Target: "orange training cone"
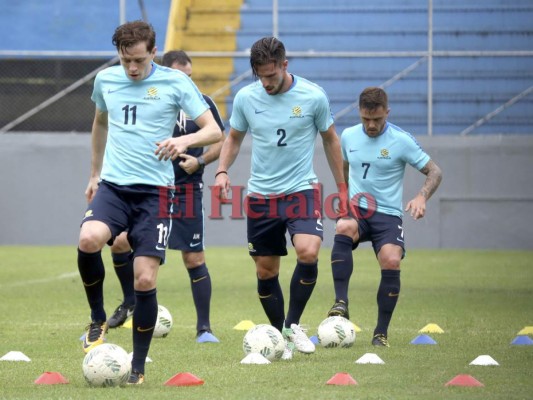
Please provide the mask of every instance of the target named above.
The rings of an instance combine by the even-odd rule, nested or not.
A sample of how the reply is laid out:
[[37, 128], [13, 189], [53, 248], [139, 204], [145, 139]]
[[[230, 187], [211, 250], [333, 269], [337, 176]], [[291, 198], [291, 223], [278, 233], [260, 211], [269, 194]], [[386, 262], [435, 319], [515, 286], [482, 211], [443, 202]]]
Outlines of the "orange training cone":
[[444, 385], [446, 386], [479, 386], [483, 387], [485, 385], [480, 382], [471, 376], [469, 375], [458, 375]]
[[68, 384], [69, 382], [63, 375], [58, 372], [45, 372], [34, 381], [35, 384], [49, 385], [56, 384]]
[[204, 384], [204, 381], [192, 374], [188, 373], [178, 373], [168, 380], [166, 381], [164, 385], [169, 386], [191, 386], [200, 385]]
[[330, 379], [326, 382], [326, 384], [333, 385], [357, 385], [357, 382], [352, 378], [350, 374], [346, 373], [337, 373]]

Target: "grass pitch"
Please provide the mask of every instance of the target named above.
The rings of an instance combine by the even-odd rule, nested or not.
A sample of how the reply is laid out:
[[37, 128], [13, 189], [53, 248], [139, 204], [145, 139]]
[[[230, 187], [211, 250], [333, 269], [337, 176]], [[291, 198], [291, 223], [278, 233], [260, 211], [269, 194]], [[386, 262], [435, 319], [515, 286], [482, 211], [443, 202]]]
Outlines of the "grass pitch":
[[[410, 250], [402, 265], [402, 291], [389, 331], [390, 349], [373, 348], [370, 342], [376, 319], [376, 292], [379, 279], [379, 268], [371, 250], [362, 249], [355, 252], [355, 268], [350, 287], [350, 312], [353, 322], [361, 328], [351, 349], [318, 349], [310, 356], [296, 353], [292, 361], [260, 365], [241, 365], [243, 332], [232, 328], [244, 319], [257, 323], [268, 323], [257, 297], [253, 263], [245, 248], [210, 248], [205, 252], [213, 283], [211, 312], [212, 327], [221, 344], [195, 343], [195, 315], [188, 277], [178, 252], [169, 251], [167, 264], [159, 271], [158, 299], [173, 315], [175, 325], [167, 338], [153, 340], [149, 356], [154, 360], [146, 366], [146, 384], [136, 387], [94, 389], [85, 384], [81, 369], [84, 354], [79, 340], [89, 319], [89, 310], [76, 267], [76, 247], [0, 247], [0, 357], [11, 351], [22, 351], [32, 362], [0, 361], [0, 399], [130, 399], [134, 397], [165, 399], [354, 399], [530, 399], [533, 395], [533, 346], [515, 346], [510, 344], [522, 328], [533, 325], [533, 252], [505, 251], [478, 251]], [[334, 299], [328, 249], [322, 249], [320, 257], [318, 283], [300, 323], [309, 326], [309, 335], [315, 335], [317, 326], [325, 317]], [[103, 250], [107, 271], [105, 287], [106, 310], [109, 316], [122, 299], [118, 281], [112, 268], [108, 249]], [[205, 385], [192, 387], [168, 387], [164, 383], [179, 372], [189, 372], [204, 380]], [[410, 343], [427, 323], [436, 323], [446, 332], [431, 335], [437, 345], [414, 345]], [[121, 328], [109, 331], [108, 341], [131, 351], [131, 330]], [[292, 253], [283, 259], [280, 277], [288, 305], [288, 288], [295, 261]], [[70, 381], [62, 385], [37, 385], [33, 382], [44, 372], [59, 372]], [[449, 380], [466, 373], [483, 383], [484, 387], [444, 386]], [[348, 372], [358, 383], [353, 386], [333, 386], [325, 383], [338, 372]], [[361, 365], [354, 362], [366, 353], [377, 353], [385, 365]], [[470, 362], [480, 355], [491, 355], [500, 366], [469, 366]]]

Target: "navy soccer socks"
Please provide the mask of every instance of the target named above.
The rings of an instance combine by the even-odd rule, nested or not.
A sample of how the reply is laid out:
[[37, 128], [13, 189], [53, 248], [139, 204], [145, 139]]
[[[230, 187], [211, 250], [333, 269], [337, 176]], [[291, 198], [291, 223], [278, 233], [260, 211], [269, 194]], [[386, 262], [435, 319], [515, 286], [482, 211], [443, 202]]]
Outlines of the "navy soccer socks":
[[394, 310], [397, 303], [400, 291], [400, 270], [381, 270], [381, 281], [377, 292], [378, 318], [377, 325], [374, 331], [374, 335], [381, 334], [387, 336], [387, 332], [392, 316]]
[[197, 332], [206, 331], [210, 331], [210, 302], [212, 290], [211, 280], [208, 269], [205, 263], [204, 263], [199, 266], [191, 269], [187, 269], [190, 279], [192, 293], [197, 315]]
[[353, 270], [353, 255], [352, 251], [353, 241], [351, 237], [337, 233], [334, 238], [334, 242], [331, 255], [331, 264], [334, 287], [336, 297], [335, 301], [342, 301], [348, 306], [348, 293], [349, 283]]
[[279, 274], [274, 277], [264, 280], [258, 279], [257, 289], [260, 301], [265, 312], [272, 326], [273, 326], [281, 332], [283, 327], [283, 323], [285, 319], [284, 304], [284, 299], [279, 280]]
[[133, 253], [130, 251], [123, 253], [111, 253], [115, 271], [120, 283], [123, 294], [123, 304], [126, 306], [133, 306], [135, 303], [134, 282], [133, 259]]
[[290, 285], [290, 294], [289, 307], [285, 324], [286, 327], [290, 327], [292, 323], [298, 324], [301, 316], [316, 284], [318, 273], [318, 261], [313, 263], [305, 263], [298, 261], [292, 277]]
[[106, 314], [104, 309], [103, 288], [103, 284], [105, 276], [105, 270], [100, 251], [93, 253], [86, 253], [78, 249], [78, 267], [89, 305], [91, 309], [91, 317], [92, 321], [106, 322]]
[[144, 374], [145, 361], [147, 356], [157, 319], [158, 309], [157, 297], [156, 296], [157, 291], [155, 288], [147, 291], [139, 291], [135, 290], [136, 299], [136, 303], [133, 315], [133, 324], [132, 328], [133, 344], [133, 350], [132, 369]]

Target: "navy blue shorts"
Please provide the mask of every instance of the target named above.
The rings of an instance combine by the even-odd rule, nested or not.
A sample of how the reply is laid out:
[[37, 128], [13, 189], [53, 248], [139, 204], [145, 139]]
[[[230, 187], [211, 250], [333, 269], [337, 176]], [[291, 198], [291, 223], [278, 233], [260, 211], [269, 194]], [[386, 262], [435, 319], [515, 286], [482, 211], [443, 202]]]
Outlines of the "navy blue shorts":
[[357, 219], [359, 236], [359, 242], [354, 243], [351, 249], [356, 249], [359, 243], [370, 241], [376, 255], [378, 254], [382, 246], [386, 244], [394, 244], [400, 246], [403, 250], [403, 255], [405, 255], [404, 234], [402, 223], [402, 219], [400, 217], [377, 212], [371, 213], [364, 209], [358, 208], [358, 215], [363, 217]]
[[204, 250], [204, 218], [203, 195], [203, 183], [187, 183], [175, 186], [175, 191], [170, 233], [168, 241], [168, 248], [170, 249], [191, 252], [200, 252]]
[[287, 248], [286, 233], [288, 229], [291, 238], [296, 234], [311, 234], [323, 238], [323, 231], [322, 218], [320, 212], [320, 202], [318, 190], [309, 189], [281, 197], [271, 198], [260, 198], [247, 196], [245, 210], [247, 217], [247, 232], [249, 255], [254, 256], [287, 256]]
[[169, 231], [173, 192], [172, 188], [160, 187], [145, 185], [133, 185], [121, 186], [105, 181], [101, 181], [95, 196], [89, 205], [82, 223], [93, 220], [101, 221], [109, 227], [112, 237], [108, 244], [112, 244], [116, 236], [127, 229], [128, 233], [128, 240], [136, 256], [150, 256], [159, 257], [164, 262]]

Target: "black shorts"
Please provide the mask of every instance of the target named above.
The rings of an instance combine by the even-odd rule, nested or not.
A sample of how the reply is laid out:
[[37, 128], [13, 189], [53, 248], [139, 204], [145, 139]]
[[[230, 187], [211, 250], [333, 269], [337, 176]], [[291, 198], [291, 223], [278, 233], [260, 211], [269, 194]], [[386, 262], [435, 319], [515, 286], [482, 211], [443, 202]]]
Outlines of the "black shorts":
[[245, 209], [247, 216], [247, 232], [249, 255], [254, 256], [282, 256], [287, 255], [287, 247], [286, 235], [287, 229], [292, 239], [295, 234], [311, 234], [323, 238], [323, 229], [320, 205], [319, 194], [317, 190], [309, 189], [281, 197], [271, 198], [262, 198], [247, 196]]
[[352, 249], [356, 249], [359, 243], [370, 241], [376, 255], [378, 254], [382, 246], [386, 244], [394, 244], [400, 246], [403, 251], [403, 255], [405, 255], [404, 232], [402, 224], [402, 220], [400, 217], [377, 212], [371, 213], [364, 209], [358, 208], [358, 215], [363, 217], [357, 219], [358, 225], [359, 241], [353, 244]]
[[130, 185], [122, 186], [101, 180], [95, 196], [89, 205], [81, 224], [87, 221], [95, 220], [103, 222], [109, 227], [112, 237], [109, 242], [110, 246], [116, 237], [123, 231], [128, 230], [128, 240], [135, 253], [135, 256], [150, 256], [159, 257], [163, 264], [165, 257], [165, 251], [169, 234], [173, 192], [172, 188], [160, 187], [148, 185]]
[[203, 183], [187, 183], [175, 186], [175, 192], [170, 234], [168, 241], [168, 248], [170, 249], [191, 252], [202, 252], [204, 249], [204, 218], [203, 195]]

